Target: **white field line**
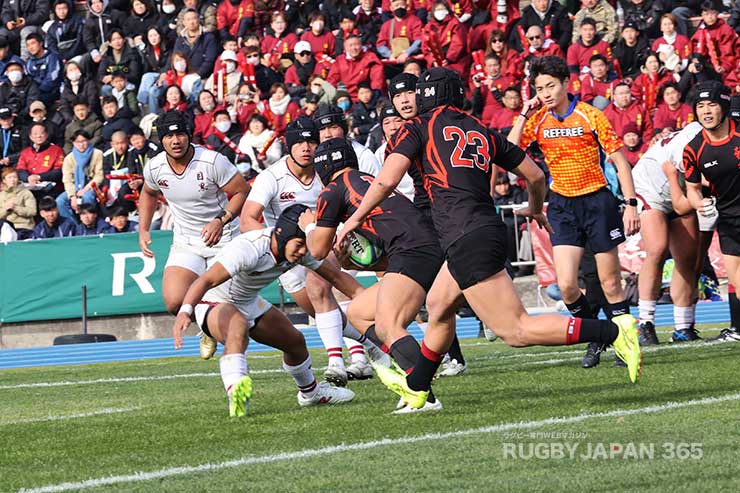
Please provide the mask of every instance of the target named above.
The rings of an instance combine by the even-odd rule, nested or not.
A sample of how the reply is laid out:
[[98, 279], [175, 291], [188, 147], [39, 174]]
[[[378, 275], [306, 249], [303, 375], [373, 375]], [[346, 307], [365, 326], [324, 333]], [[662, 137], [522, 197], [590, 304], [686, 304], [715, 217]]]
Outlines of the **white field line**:
[[342, 444], [327, 447], [261, 456], [249, 456], [225, 462], [166, 468], [152, 471], [90, 479], [78, 482], [68, 482], [36, 488], [22, 488], [18, 493], [51, 493], [92, 488], [124, 483], [132, 483], [245, 466], [256, 464], [266, 464], [315, 457], [320, 457], [345, 452], [367, 450], [382, 447], [461, 437], [504, 432], [510, 430], [538, 428], [544, 426], [577, 423], [588, 419], [650, 414], [693, 406], [701, 406], [740, 400], [740, 393], [679, 402], [673, 402], [633, 409], [620, 409], [597, 413], [587, 413], [566, 417], [553, 417], [541, 420], [522, 422], [514, 422], [463, 430], [384, 439], [373, 441]]
[[[25, 388], [39, 388], [108, 383], [154, 381], [188, 378], [213, 377], [219, 376], [219, 372], [207, 372], [205, 373], [192, 373], [169, 375], [108, 378], [88, 380], [52, 382], [43, 382], [6, 385], [0, 386], [0, 390], [5, 390]], [[564, 350], [558, 351], [535, 352], [493, 355], [473, 358], [470, 361], [481, 361], [531, 357], [552, 356], [578, 354], [582, 354], [584, 350]], [[689, 343], [675, 344], [666, 344], [644, 348], [642, 353], [650, 353], [671, 350], [689, 350], [725, 344], [720, 342], [693, 344]], [[578, 360], [582, 358], [553, 358], [551, 359], [523, 362], [524, 365], [556, 364], [561, 362]], [[283, 373], [283, 369], [269, 369], [265, 370], [250, 370], [250, 374], [268, 374]], [[326, 369], [316, 367], [315, 370], [320, 371]]]
[[0, 426], [53, 421], [59, 421], [97, 416], [130, 412], [142, 409], [141, 407], [130, 407], [128, 408], [106, 408], [88, 412], [65, 415], [53, 416], [51, 415], [43, 417], [23, 419], [8, 421], [0, 421]]

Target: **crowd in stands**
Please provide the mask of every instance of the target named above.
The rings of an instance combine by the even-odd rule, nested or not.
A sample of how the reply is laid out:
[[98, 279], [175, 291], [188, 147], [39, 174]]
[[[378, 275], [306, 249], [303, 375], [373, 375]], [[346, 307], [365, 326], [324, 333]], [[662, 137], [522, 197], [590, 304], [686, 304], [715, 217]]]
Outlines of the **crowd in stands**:
[[[728, 6], [717, 0], [565, 0], [534, 0], [521, 9], [518, 0], [137, 0], [52, 0], [2, 0], [0, 35], [0, 215], [2, 238], [47, 238], [134, 230], [137, 201], [143, 167], [159, 151], [153, 125], [159, 112], [173, 110], [184, 113], [192, 125], [194, 142], [222, 152], [246, 177], [252, 177], [282, 157], [282, 136], [288, 123], [300, 115], [311, 116], [321, 104], [337, 104], [346, 114], [353, 138], [375, 150], [384, 141], [378, 118], [387, 102], [386, 81], [403, 71], [419, 75], [426, 66], [446, 66], [460, 73], [468, 83], [466, 109], [490, 127], [506, 133], [534, 91], [528, 78], [528, 65], [534, 58], [553, 54], [566, 59], [571, 71], [570, 92], [604, 111], [625, 143], [625, 152], [632, 165], [662, 133], [681, 128], [692, 120], [691, 89], [700, 81], [716, 78], [740, 94], [740, 41], [740, 3]], [[515, 181], [504, 186], [503, 177], [496, 198], [508, 204], [525, 196]]]

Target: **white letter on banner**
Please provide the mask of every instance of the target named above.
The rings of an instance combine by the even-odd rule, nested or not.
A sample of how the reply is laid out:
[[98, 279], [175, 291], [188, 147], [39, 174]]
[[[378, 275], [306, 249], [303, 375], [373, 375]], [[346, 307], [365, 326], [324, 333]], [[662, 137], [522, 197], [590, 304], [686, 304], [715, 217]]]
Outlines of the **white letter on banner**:
[[141, 272], [129, 274], [136, 283], [143, 294], [148, 294], [155, 293], [155, 290], [147, 278], [153, 273], [156, 267], [156, 262], [154, 258], [146, 257], [140, 252], [134, 253], [115, 253], [111, 254], [114, 260], [112, 283], [112, 296], [122, 296], [124, 293], [124, 284], [126, 265], [126, 260], [130, 258], [137, 258], [143, 260], [143, 267]]

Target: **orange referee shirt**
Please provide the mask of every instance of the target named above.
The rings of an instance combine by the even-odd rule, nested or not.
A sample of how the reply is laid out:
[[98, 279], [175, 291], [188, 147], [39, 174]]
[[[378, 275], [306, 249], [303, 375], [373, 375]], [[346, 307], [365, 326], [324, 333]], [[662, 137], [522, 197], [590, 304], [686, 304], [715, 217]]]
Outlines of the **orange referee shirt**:
[[588, 104], [579, 101], [575, 105], [571, 105], [567, 114], [557, 118], [548, 108], [541, 108], [529, 119], [525, 125], [519, 147], [526, 150], [532, 142], [536, 141], [543, 153], [552, 179], [550, 186], [551, 190], [566, 197], [582, 196], [605, 187], [607, 183], [603, 170], [607, 156], [622, 148], [623, 144], [606, 117], [601, 111]]

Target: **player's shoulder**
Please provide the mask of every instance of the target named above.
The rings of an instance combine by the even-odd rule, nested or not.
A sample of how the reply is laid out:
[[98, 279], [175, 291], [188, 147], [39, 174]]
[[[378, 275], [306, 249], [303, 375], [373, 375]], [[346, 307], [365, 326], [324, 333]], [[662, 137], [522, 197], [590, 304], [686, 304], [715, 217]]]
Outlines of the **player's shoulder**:
[[[152, 171], [156, 170], [167, 164], [166, 157], [166, 151], [161, 151], [149, 160], [146, 164], [145, 169]], [[109, 149], [107, 152], [112, 151]]]
[[585, 118], [590, 121], [594, 121], [602, 119], [608, 121], [605, 114], [597, 108], [587, 103], [579, 101], [574, 108], [573, 114], [578, 115]]
[[228, 159], [220, 153], [216, 151], [200, 145], [193, 145], [194, 149], [194, 153], [191, 162], [204, 164], [210, 166], [212, 166], [225, 163], [231, 165], [228, 161]]
[[231, 250], [240, 251], [244, 251], [245, 248], [253, 248], [255, 252], [259, 255], [268, 251], [270, 246], [270, 237], [274, 227], [269, 227], [267, 228], [253, 230], [242, 233], [227, 244]]
[[281, 158], [269, 167], [260, 173], [258, 177], [263, 175], [277, 179], [283, 177], [289, 173], [287, 162], [287, 155]]

